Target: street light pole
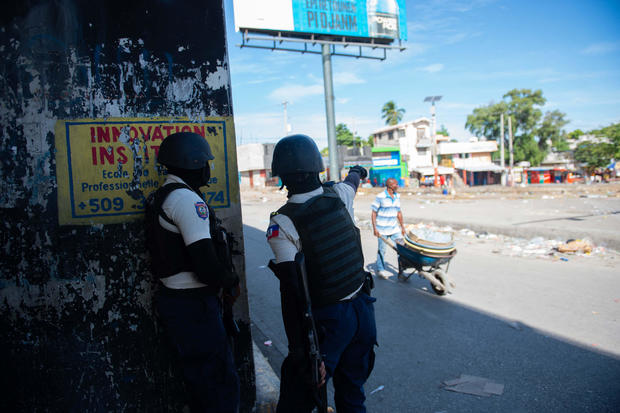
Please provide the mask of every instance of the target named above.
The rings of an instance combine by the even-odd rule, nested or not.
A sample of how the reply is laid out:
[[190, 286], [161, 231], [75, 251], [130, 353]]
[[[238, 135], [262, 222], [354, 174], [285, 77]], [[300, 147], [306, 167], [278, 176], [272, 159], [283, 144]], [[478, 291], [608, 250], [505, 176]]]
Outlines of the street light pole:
[[287, 101], [282, 102], [282, 103], [284, 111], [284, 136], [286, 136], [288, 135], [290, 131], [288, 126], [287, 113], [287, 106], [289, 102]]
[[436, 111], [435, 102], [441, 100], [442, 96], [429, 96], [424, 99], [424, 102], [431, 102], [432, 128], [432, 163], [434, 170], [434, 186], [439, 186], [438, 172], [437, 159], [437, 151], [436, 128]]
[[505, 168], [504, 141], [504, 116], [503, 111], [500, 115], [500, 165], [502, 169], [501, 172], [501, 182], [502, 186], [506, 186], [506, 177], [504, 168]]

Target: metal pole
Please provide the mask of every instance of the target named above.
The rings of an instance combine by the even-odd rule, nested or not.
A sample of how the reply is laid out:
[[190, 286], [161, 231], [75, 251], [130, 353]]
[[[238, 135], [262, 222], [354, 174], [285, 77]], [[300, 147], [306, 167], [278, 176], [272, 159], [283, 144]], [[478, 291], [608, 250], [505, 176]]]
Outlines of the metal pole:
[[338, 163], [338, 157], [336, 137], [335, 126], [335, 118], [334, 99], [332, 73], [331, 58], [330, 48], [328, 44], [321, 44], [322, 52], [323, 71], [324, 81], [324, 92], [327, 127], [329, 158], [329, 180], [334, 181], [340, 181], [340, 169]]
[[513, 152], [513, 132], [512, 127], [511, 116], [508, 117], [509, 139], [509, 169], [510, 185], [513, 185], [514, 182], [513, 178], [513, 165], [514, 161]]
[[289, 103], [288, 101], [284, 101], [282, 104], [284, 109], [284, 136], [285, 136], [289, 135], [289, 131], [287, 117], [287, 104]]
[[504, 187], [506, 184], [506, 176], [504, 168], [505, 168], [504, 141], [504, 115], [502, 112], [500, 115], [500, 165], [502, 169], [501, 172], [501, 183]]
[[435, 187], [439, 186], [439, 181], [437, 163], [437, 150], [436, 127], [436, 113], [435, 102], [433, 101], [431, 106], [432, 120], [432, 164], [434, 168], [434, 185]]

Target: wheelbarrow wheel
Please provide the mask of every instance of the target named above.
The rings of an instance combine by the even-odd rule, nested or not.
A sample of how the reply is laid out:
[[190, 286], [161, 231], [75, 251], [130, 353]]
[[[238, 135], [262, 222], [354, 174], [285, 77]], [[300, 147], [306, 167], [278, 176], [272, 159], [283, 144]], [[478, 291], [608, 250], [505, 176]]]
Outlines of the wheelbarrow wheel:
[[[447, 282], [447, 278], [444, 272], [440, 269], [435, 269], [432, 273], [432, 274], [441, 284], [445, 286]], [[433, 284], [431, 282], [431, 286], [433, 290], [437, 295], [441, 295], [442, 296], [446, 294], [448, 290], [444, 287], [445, 288], [439, 288]]]

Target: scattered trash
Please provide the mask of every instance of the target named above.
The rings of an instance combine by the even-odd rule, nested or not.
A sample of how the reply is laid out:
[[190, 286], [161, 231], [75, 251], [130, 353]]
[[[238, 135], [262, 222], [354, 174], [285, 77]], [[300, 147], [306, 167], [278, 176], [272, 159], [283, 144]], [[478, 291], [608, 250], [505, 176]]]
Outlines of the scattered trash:
[[383, 385], [381, 385], [379, 386], [375, 389], [369, 393], [371, 395], [377, 392], [381, 391], [386, 387]]
[[258, 269], [263, 269], [268, 267], [266, 265], [262, 265], [258, 267], [260, 268]]
[[563, 261], [569, 261], [568, 258], [562, 257], [560, 257], [560, 260]]
[[462, 374], [459, 378], [445, 381], [443, 383], [443, 389], [456, 392], [481, 396], [488, 397], [492, 395], [502, 395], [504, 390], [504, 384], [497, 383], [485, 378], [467, 375]]
[[593, 245], [587, 240], [582, 240], [576, 239], [578, 240], [568, 240], [566, 244], [558, 245], [557, 250], [562, 253], [574, 253], [576, 252], [591, 253], [593, 249]]
[[272, 341], [270, 340], [268, 340], [264, 342], [264, 345], [269, 347], [272, 346]]

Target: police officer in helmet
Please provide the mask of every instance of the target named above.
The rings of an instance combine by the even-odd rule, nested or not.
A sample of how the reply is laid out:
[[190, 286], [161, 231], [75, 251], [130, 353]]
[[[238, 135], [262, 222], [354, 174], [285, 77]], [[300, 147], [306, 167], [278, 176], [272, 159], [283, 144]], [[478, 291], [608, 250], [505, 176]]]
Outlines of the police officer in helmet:
[[210, 177], [209, 161], [214, 159], [209, 145], [203, 137], [194, 133], [182, 132], [170, 135], [163, 140], [158, 153], [158, 162], [166, 167], [168, 175], [163, 185], [147, 199], [146, 216], [147, 244], [151, 253], [152, 271], [160, 283], [155, 299], [155, 305], [172, 347], [176, 350], [190, 398], [191, 412], [237, 412], [239, 404], [239, 382], [221, 314], [221, 291], [238, 291], [239, 280], [236, 274], [218, 258], [218, 246], [212, 237], [218, 229], [213, 211], [204, 201], [199, 188], [207, 184]]
[[301, 250], [305, 257], [313, 313], [319, 336], [320, 351], [323, 359], [325, 380], [333, 379], [336, 409], [339, 413], [354, 412], [365, 412], [363, 387], [374, 365], [374, 346], [376, 342], [376, 329], [373, 303], [375, 299], [369, 296], [371, 279], [363, 267], [364, 261], [359, 230], [354, 224], [353, 201], [361, 179], [367, 177], [367, 171], [360, 166], [352, 167], [343, 182], [322, 185], [318, 174], [324, 169], [322, 159], [315, 142], [306, 135], [292, 135], [281, 139], [274, 148], [272, 170], [273, 176], [279, 176], [288, 191], [288, 202], [271, 215], [267, 238], [275, 256], [275, 272], [280, 281], [282, 315], [289, 346], [289, 353], [281, 366], [281, 386], [277, 412], [310, 412], [317, 403], [307, 382], [307, 356], [304, 351], [304, 340], [299, 313], [299, 293], [294, 260], [297, 253]]

